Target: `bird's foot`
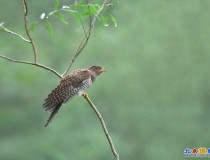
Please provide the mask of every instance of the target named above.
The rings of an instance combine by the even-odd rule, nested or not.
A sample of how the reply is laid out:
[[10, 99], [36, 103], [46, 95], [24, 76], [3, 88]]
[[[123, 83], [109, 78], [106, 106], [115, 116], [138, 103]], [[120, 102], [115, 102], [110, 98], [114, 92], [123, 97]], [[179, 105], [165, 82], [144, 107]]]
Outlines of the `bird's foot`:
[[87, 93], [83, 93], [82, 95], [85, 99], [86, 97], [87, 99], [88, 95]]

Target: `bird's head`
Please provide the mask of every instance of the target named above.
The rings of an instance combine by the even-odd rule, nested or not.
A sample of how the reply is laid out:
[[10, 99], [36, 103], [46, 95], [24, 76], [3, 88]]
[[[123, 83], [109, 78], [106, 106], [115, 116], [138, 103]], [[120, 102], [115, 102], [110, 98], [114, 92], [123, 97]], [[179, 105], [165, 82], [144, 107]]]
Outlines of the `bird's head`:
[[98, 76], [103, 72], [105, 72], [105, 69], [102, 67], [94, 65], [94, 66], [89, 67], [89, 69], [94, 75]]

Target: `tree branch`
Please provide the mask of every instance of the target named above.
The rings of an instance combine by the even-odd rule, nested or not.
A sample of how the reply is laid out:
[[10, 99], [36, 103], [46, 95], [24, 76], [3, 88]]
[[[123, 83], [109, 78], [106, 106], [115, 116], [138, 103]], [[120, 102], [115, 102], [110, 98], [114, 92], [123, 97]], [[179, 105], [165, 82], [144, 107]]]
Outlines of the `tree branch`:
[[58, 72], [51, 68], [41, 64], [33, 62], [26, 61], [16, 60], [12, 59], [2, 55], [0, 55], [0, 57], [11, 62], [20, 63], [24, 64], [33, 65], [44, 69], [49, 71], [53, 73], [57, 76], [62, 79], [63, 78], [62, 75], [61, 76]]
[[67, 68], [62, 75], [65, 76], [68, 72], [72, 66], [76, 59], [83, 50], [87, 44], [89, 40], [91, 34], [92, 28], [93, 28], [95, 24], [97, 19], [100, 15], [105, 9], [112, 0], [104, 0], [104, 2], [100, 9], [98, 11], [95, 15], [93, 19], [92, 21], [92, 19], [90, 11], [89, 3], [88, 0], [87, 0], [87, 4], [89, 12], [89, 28], [87, 32], [87, 34], [85, 30], [83, 31], [86, 33], [80, 44], [71, 61]]
[[88, 95], [89, 94], [84, 93], [83, 96], [92, 108], [96, 114], [98, 118], [99, 119], [101, 124], [103, 128], [103, 130], [105, 134], [111, 148], [111, 150], [113, 154], [114, 155], [116, 160], [119, 160], [119, 155], [117, 153], [113, 143], [110, 135], [108, 131], [105, 123], [103, 119], [103, 118], [98, 110], [90, 99]]
[[23, 4], [24, 14], [24, 25], [26, 34], [30, 41], [29, 43], [31, 44], [34, 54], [34, 62], [37, 63], [38, 59], [38, 55], [35, 45], [35, 43], [34, 43], [32, 38], [29, 32], [28, 26], [27, 23], [28, 22], [27, 17], [28, 13], [28, 9], [27, 5], [26, 0], [23, 0]]
[[30, 40], [29, 40], [25, 38], [21, 35], [8, 29], [3, 26], [1, 26], [2, 29], [1, 30], [14, 35], [20, 38], [26, 42], [30, 43]]

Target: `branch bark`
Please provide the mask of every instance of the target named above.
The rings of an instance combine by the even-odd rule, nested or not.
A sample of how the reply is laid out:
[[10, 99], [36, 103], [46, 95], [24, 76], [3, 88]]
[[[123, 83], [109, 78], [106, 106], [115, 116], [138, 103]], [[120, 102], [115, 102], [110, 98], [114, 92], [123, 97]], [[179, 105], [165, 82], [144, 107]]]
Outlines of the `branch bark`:
[[58, 77], [62, 79], [63, 78], [62, 75], [61, 76], [58, 72], [51, 68], [41, 64], [27, 61], [15, 60], [2, 55], [0, 55], [0, 57], [11, 62], [19, 63], [23, 64], [32, 65], [42, 68], [51, 72], [58, 76]]
[[3, 31], [4, 31], [11, 34], [16, 36], [20, 38], [24, 41], [30, 43], [30, 40], [29, 40], [25, 38], [21, 35], [17, 33], [10, 30], [3, 26], [1, 26], [2, 30]]
[[35, 44], [29, 32], [28, 25], [28, 21], [27, 17], [28, 13], [28, 9], [27, 5], [26, 0], [23, 0], [23, 4], [24, 14], [24, 25], [26, 34], [30, 41], [29, 43], [31, 44], [34, 54], [34, 63], [37, 63], [38, 59], [38, 55], [37, 50], [35, 46]]
[[84, 93], [83, 96], [92, 108], [96, 114], [98, 118], [99, 119], [102, 126], [104, 132], [111, 148], [111, 150], [116, 160], [119, 160], [119, 156], [118, 153], [117, 153], [113, 143], [110, 135], [108, 131], [105, 123], [103, 119], [103, 118], [100, 113], [96, 107], [90, 99], [88, 95], [89, 94]]

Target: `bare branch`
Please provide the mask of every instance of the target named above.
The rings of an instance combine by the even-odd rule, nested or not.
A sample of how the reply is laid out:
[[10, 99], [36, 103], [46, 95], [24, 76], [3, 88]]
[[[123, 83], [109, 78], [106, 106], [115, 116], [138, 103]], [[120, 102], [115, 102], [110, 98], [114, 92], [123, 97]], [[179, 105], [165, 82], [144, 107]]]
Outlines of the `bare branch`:
[[53, 73], [61, 79], [63, 78], [62, 75], [61, 76], [58, 72], [51, 68], [41, 64], [33, 62], [26, 61], [16, 60], [12, 59], [2, 55], [0, 55], [0, 58], [2, 58], [11, 62], [20, 63], [24, 64], [33, 65], [44, 69], [49, 71]]
[[108, 131], [105, 123], [103, 119], [103, 118], [98, 110], [90, 99], [88, 95], [89, 94], [84, 93], [83, 96], [92, 108], [96, 114], [101, 123], [101, 124], [103, 128], [103, 130], [105, 134], [111, 148], [111, 150], [113, 154], [114, 155], [116, 160], [119, 160], [119, 156], [118, 153], [117, 153], [113, 143], [110, 135]]
[[29, 40], [25, 38], [21, 35], [8, 29], [3, 26], [1, 26], [3, 32], [4, 31], [8, 33], [12, 34], [20, 38], [26, 42], [30, 43], [30, 40]]
[[91, 34], [92, 28], [93, 28], [95, 23], [97, 19], [100, 15], [105, 9], [111, 1], [112, 0], [104, 0], [104, 2], [100, 9], [98, 11], [95, 15], [93, 19], [92, 21], [92, 19], [90, 11], [89, 3], [88, 0], [87, 0], [87, 4], [89, 12], [89, 28], [87, 32], [87, 33], [86, 32], [84, 29], [84, 26], [83, 29], [84, 31], [86, 34], [85, 35], [80, 44], [71, 61], [69, 65], [65, 71], [62, 75], [65, 76], [68, 72], [72, 66], [76, 59], [83, 50], [87, 44], [89, 40]]
[[27, 23], [28, 22], [27, 17], [28, 13], [28, 9], [27, 5], [26, 0], [23, 0], [23, 4], [24, 14], [24, 25], [26, 34], [30, 41], [30, 43], [32, 47], [34, 54], [34, 62], [37, 63], [38, 59], [38, 54], [34, 43], [32, 37], [31, 39], [31, 35], [29, 33], [29, 29]]
[[75, 54], [72, 59], [70, 64], [66, 70], [62, 75], [63, 75], [63, 77], [67, 74], [70, 69], [78, 56], [85, 47], [89, 39], [90, 35], [90, 33], [92, 32], [88, 31], [87, 36], [84, 37], [81, 42]]

